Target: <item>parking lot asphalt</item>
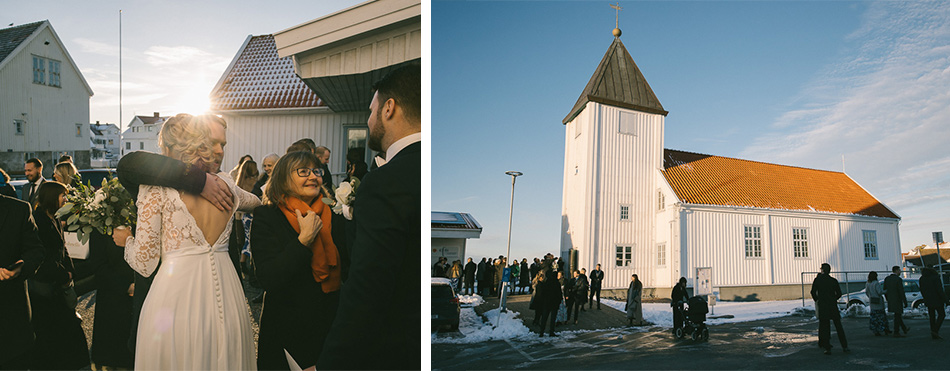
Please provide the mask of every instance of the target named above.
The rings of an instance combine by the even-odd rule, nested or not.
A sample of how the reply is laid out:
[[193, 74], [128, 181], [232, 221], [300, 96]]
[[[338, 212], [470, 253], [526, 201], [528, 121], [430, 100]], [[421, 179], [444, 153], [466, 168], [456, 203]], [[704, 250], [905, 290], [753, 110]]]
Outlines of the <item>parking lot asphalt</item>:
[[950, 369], [950, 363], [945, 356], [950, 340], [931, 340], [927, 319], [904, 319], [911, 330], [907, 338], [877, 337], [868, 331], [868, 318], [844, 318], [843, 323], [851, 352], [844, 353], [832, 331], [833, 355], [824, 355], [817, 345], [818, 321], [812, 317], [787, 316], [773, 319], [710, 326], [710, 338], [708, 342], [675, 339], [666, 327], [639, 328], [616, 328], [588, 331], [563, 331], [558, 338], [538, 338], [531, 336], [508, 340], [468, 344], [434, 344], [431, 348], [431, 366], [433, 370], [489, 369], [790, 369]]

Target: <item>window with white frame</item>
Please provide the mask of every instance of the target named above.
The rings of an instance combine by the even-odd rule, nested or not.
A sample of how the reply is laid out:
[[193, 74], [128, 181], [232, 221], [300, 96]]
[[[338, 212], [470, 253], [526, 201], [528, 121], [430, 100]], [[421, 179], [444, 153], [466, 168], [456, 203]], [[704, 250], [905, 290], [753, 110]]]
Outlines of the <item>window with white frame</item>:
[[150, 126], [146, 129], [150, 132], [154, 131], [153, 130], [153, 127], [151, 126]]
[[127, 142], [124, 144], [126, 144], [125, 148], [126, 150], [130, 150], [131, 148], [131, 142]]
[[22, 120], [16, 120], [15, 118], [14, 123], [14, 131], [15, 135], [24, 135], [24, 128], [25, 122]]
[[762, 258], [762, 241], [761, 226], [748, 226], [744, 226], [744, 238], [745, 258]]
[[633, 246], [616, 246], [616, 267], [628, 267], [632, 265], [632, 258]]
[[623, 134], [636, 135], [636, 124], [638, 117], [636, 114], [625, 112], [620, 112], [619, 134]]
[[794, 258], [808, 258], [808, 247], [807, 228], [793, 228], [792, 232], [793, 242]]
[[665, 243], [661, 243], [657, 245], [657, 265], [660, 266], [665, 266], [666, 264], [666, 245]]
[[38, 84], [46, 84], [46, 59], [38, 56], [32, 56], [33, 66], [33, 83]]
[[878, 259], [877, 243], [876, 236], [876, 231], [872, 230], [862, 230], [863, 237], [864, 255], [866, 260], [874, 260]]
[[662, 191], [658, 189], [657, 192], [658, 207], [658, 211], [662, 211], [665, 210], [665, 196]]
[[50, 59], [49, 62], [49, 86], [61, 87], [60, 70], [61, 63], [62, 62]]
[[620, 221], [629, 220], [629, 206], [627, 205], [621, 205], [620, 208]]
[[144, 142], [139, 142], [139, 149], [142, 150], [144, 149]]

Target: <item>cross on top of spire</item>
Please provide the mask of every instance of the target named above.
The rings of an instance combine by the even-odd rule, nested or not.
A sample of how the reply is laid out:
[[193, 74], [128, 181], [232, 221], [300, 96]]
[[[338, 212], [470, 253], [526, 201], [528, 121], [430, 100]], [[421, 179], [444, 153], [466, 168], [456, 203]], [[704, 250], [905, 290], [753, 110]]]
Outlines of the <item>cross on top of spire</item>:
[[622, 32], [619, 28], [619, 11], [623, 10], [623, 8], [619, 5], [619, 1], [616, 5], [612, 4], [608, 4], [612, 8], [616, 10], [616, 20], [615, 29], [613, 30], [613, 34], [616, 38], [620, 36]]

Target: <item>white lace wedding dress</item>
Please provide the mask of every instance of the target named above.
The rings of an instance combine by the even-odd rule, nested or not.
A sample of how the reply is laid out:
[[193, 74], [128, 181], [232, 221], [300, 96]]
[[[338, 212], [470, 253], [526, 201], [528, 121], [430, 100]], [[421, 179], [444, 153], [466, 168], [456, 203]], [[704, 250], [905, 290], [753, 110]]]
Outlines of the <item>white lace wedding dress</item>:
[[[138, 219], [135, 238], [129, 237], [125, 250], [125, 259], [133, 269], [143, 276], [150, 276], [161, 260], [161, 265], [149, 290], [140, 315], [136, 344], [135, 368], [145, 370], [256, 370], [256, 361], [251, 322], [243, 289], [228, 254], [228, 243], [231, 227], [230, 222], [213, 245], [209, 244], [182, 200], [178, 191], [170, 188], [142, 185], [140, 189], [137, 205]], [[261, 203], [257, 197], [236, 187], [228, 177], [218, 174], [230, 187], [235, 197], [234, 210], [249, 211]]]

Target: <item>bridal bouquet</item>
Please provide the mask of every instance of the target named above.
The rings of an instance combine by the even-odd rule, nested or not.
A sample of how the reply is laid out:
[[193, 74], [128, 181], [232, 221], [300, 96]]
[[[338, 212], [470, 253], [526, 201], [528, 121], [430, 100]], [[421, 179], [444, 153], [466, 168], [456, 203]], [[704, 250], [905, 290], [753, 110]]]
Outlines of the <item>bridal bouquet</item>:
[[325, 203], [330, 206], [334, 213], [343, 215], [348, 221], [353, 219], [351, 204], [355, 198], [355, 193], [360, 183], [359, 179], [352, 176], [350, 181], [341, 183], [335, 190], [335, 200], [326, 197], [321, 200]]
[[136, 220], [136, 206], [130, 194], [119, 182], [116, 177], [109, 180], [103, 179], [100, 190], [94, 191], [91, 186], [81, 184], [68, 193], [66, 203], [56, 212], [56, 217], [60, 219], [68, 215], [66, 222], [66, 232], [76, 232], [81, 243], [87, 243], [94, 229], [105, 235], [111, 235], [114, 228], [121, 226], [127, 226], [134, 227]]

